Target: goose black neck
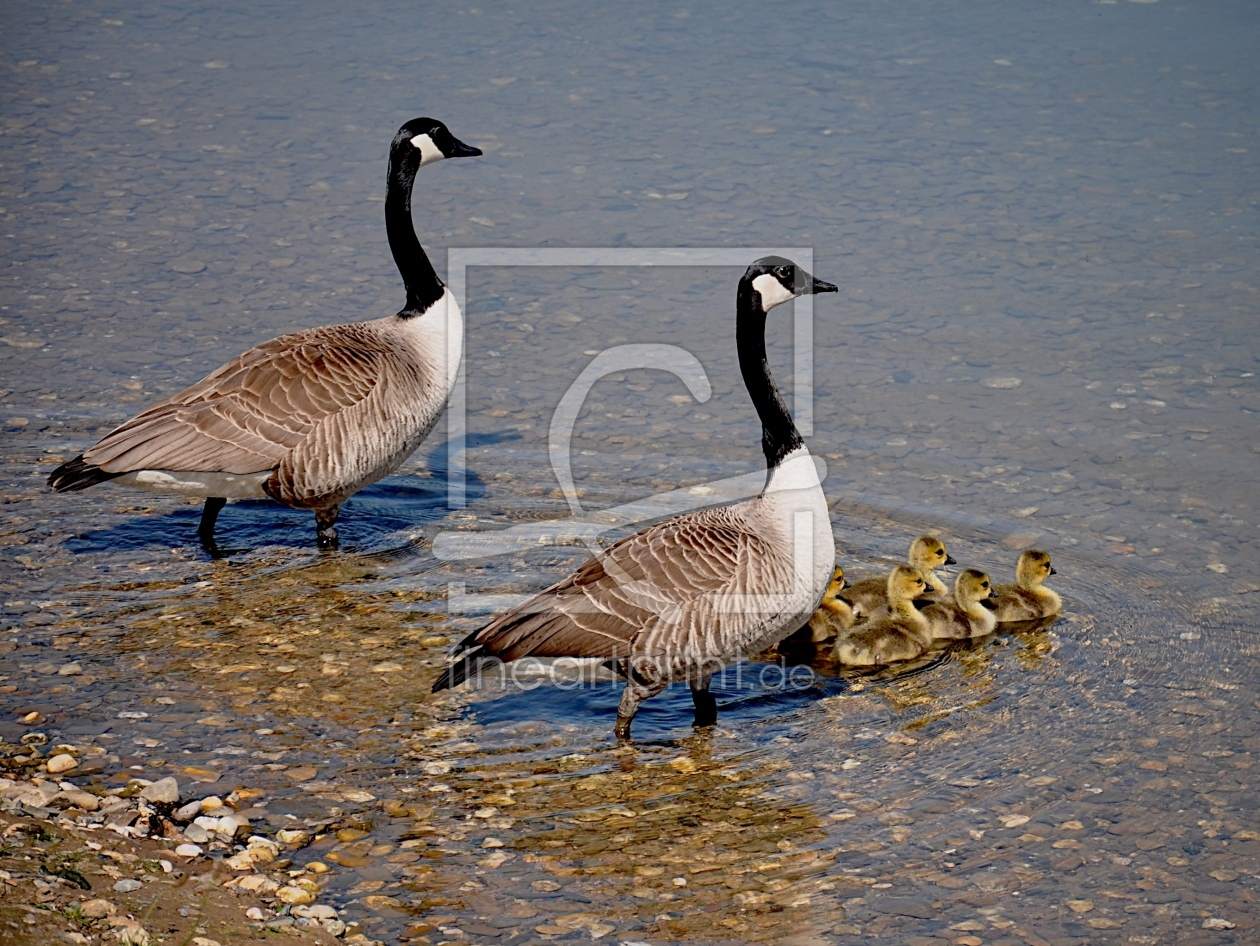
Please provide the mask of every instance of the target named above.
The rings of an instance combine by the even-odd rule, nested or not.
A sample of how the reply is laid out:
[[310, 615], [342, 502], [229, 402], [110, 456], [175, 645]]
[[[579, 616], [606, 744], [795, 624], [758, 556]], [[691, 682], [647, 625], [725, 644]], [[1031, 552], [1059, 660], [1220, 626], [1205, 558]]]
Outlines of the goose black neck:
[[413, 157], [392, 154], [389, 163], [385, 212], [388, 241], [406, 289], [406, 304], [398, 314], [401, 319], [420, 315], [441, 298], [445, 287], [433, 268], [416, 235], [411, 214], [411, 198], [418, 160]]
[[763, 448], [769, 469], [774, 470], [784, 458], [803, 445], [803, 441], [771, 375], [766, 354], [765, 333], [766, 314], [760, 302], [760, 297], [749, 281], [740, 283], [737, 300], [737, 350], [743, 380], [761, 421], [763, 429]]

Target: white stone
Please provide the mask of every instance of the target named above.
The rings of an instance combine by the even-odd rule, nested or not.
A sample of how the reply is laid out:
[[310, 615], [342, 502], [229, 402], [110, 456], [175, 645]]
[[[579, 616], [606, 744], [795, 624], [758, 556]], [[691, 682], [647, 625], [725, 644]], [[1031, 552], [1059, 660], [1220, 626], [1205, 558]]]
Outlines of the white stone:
[[70, 789], [58, 793], [49, 802], [55, 806], [60, 807], [77, 807], [86, 811], [96, 811], [100, 806], [100, 801], [98, 797], [88, 792], [77, 789]]
[[74, 757], [66, 753], [51, 757], [47, 763], [47, 769], [50, 774], [56, 774], [64, 772], [77, 767], [78, 763]]
[[312, 892], [303, 888], [294, 886], [285, 886], [280, 888], [276, 893], [277, 898], [283, 902], [293, 905], [310, 904], [315, 900], [315, 894]]
[[276, 843], [266, 838], [256, 835], [249, 838], [247, 844], [247, 852], [256, 864], [269, 864], [279, 856], [279, 848]]
[[338, 917], [337, 911], [331, 906], [324, 904], [313, 904], [309, 905], [300, 905], [293, 907], [291, 911], [292, 915], [300, 917], [319, 919], [330, 919]]
[[194, 824], [209, 832], [222, 835], [228, 838], [233, 838], [241, 828], [248, 827], [248, 821], [236, 815], [230, 814], [222, 817], [200, 816], [194, 820]]
[[190, 858], [199, 856], [203, 853], [203, 849], [198, 845], [190, 843], [185, 843], [177, 846], [174, 851], [176, 855]]
[[274, 893], [279, 888], [279, 884], [262, 874], [254, 874], [239, 878], [232, 881], [232, 885], [244, 890], [266, 894]]
[[250, 871], [254, 869], [255, 865], [253, 859], [248, 851], [242, 851], [225, 859], [225, 864], [233, 870], [240, 871]]
[[180, 795], [178, 784], [174, 777], [166, 777], [150, 784], [141, 791], [140, 797], [155, 804], [174, 804], [179, 801]]

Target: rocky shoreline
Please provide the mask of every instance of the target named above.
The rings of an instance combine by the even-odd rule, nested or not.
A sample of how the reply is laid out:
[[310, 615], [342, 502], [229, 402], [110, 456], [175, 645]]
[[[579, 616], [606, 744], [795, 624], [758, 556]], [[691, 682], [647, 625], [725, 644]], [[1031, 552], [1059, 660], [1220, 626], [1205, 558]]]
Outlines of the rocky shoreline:
[[[295, 866], [290, 855], [321, 835], [306, 828], [281, 829], [268, 836], [250, 825], [263, 815], [259, 790], [239, 789], [226, 796], [189, 797], [173, 777], [152, 781], [135, 777], [120, 787], [81, 786], [72, 781], [80, 751], [67, 745], [49, 748], [39, 774], [0, 774], [0, 940], [19, 946], [55, 943], [143, 945], [165, 941], [215, 946], [273, 942], [276, 932], [290, 933], [315, 944], [379, 945], [354, 925], [345, 923], [331, 905], [317, 902], [329, 867], [318, 860]], [[27, 734], [32, 751], [41, 734]]]

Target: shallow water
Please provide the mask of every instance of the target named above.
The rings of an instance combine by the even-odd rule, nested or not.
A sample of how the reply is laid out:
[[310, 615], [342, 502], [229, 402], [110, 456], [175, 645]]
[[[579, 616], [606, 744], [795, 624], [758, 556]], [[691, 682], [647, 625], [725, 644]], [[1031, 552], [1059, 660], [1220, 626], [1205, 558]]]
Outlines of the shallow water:
[[[328, 836], [297, 856], [333, 863], [326, 895], [379, 939], [755, 942], [1240, 943], [1255, 939], [1260, 848], [1252, 754], [1259, 749], [1257, 478], [1257, 13], [1250, 3], [664, 5], [601, 16], [586, 5], [300, 7], [8, 3], [3, 14], [0, 327], [2, 736], [16, 741], [31, 710], [52, 739], [108, 748], [98, 780], [173, 774], [204, 793], [263, 788], [265, 831], [298, 821], [371, 830], [359, 841]], [[595, 352], [633, 342], [679, 345], [700, 359], [713, 389], [703, 404], [665, 372], [625, 371], [596, 385], [578, 418], [571, 458], [583, 508], [597, 510], [759, 469], [756, 422], [735, 370], [731, 314], [736, 268], [474, 267], [467, 270], [467, 508], [448, 507], [452, 470], [438, 432], [401, 471], [346, 504], [341, 555], [318, 557], [309, 515], [263, 503], [236, 503], [219, 520], [228, 559], [210, 563], [194, 544], [197, 506], [107, 486], [68, 498], [44, 492], [47, 472], [149, 402], [177, 391], [246, 346], [298, 327], [386, 315], [402, 300], [380, 217], [386, 144], [400, 121], [427, 112], [487, 156], [423, 170], [414, 202], [418, 232], [439, 265], [448, 247], [812, 247], [815, 273], [842, 286], [813, 307], [813, 453], [825, 460], [839, 559], [857, 577], [896, 562], [917, 532], [938, 529], [955, 557], [1008, 581], [1019, 549], [1035, 544], [1052, 552], [1067, 613], [1050, 627], [1000, 635], [904, 675], [845, 677], [818, 660], [815, 686], [781, 689], [757, 662], [725, 680], [718, 727], [693, 733], [685, 689], [647, 703], [628, 749], [611, 740], [616, 687], [427, 695], [448, 644], [479, 622], [467, 596], [524, 594], [550, 583], [588, 554], [581, 545], [542, 545], [480, 560], [433, 557], [441, 533], [505, 528], [569, 515], [546, 454], [553, 409]], [[771, 364], [791, 391], [794, 320], [775, 313]]]

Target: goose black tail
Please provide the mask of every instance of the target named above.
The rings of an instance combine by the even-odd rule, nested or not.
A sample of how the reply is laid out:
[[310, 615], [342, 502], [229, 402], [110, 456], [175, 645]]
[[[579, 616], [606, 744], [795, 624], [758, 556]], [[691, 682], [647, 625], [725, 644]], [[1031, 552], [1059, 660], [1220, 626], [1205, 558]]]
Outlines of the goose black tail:
[[125, 474], [107, 472], [92, 464], [84, 461], [82, 454], [57, 467], [48, 478], [47, 485], [59, 492], [79, 491], [116, 478]]
[[455, 660], [444, 669], [432, 686], [432, 692], [437, 693], [443, 690], [458, 687], [467, 680], [469, 676], [476, 673], [484, 659], [481, 646], [474, 641], [479, 631], [469, 635], [456, 646], [452, 654]]

